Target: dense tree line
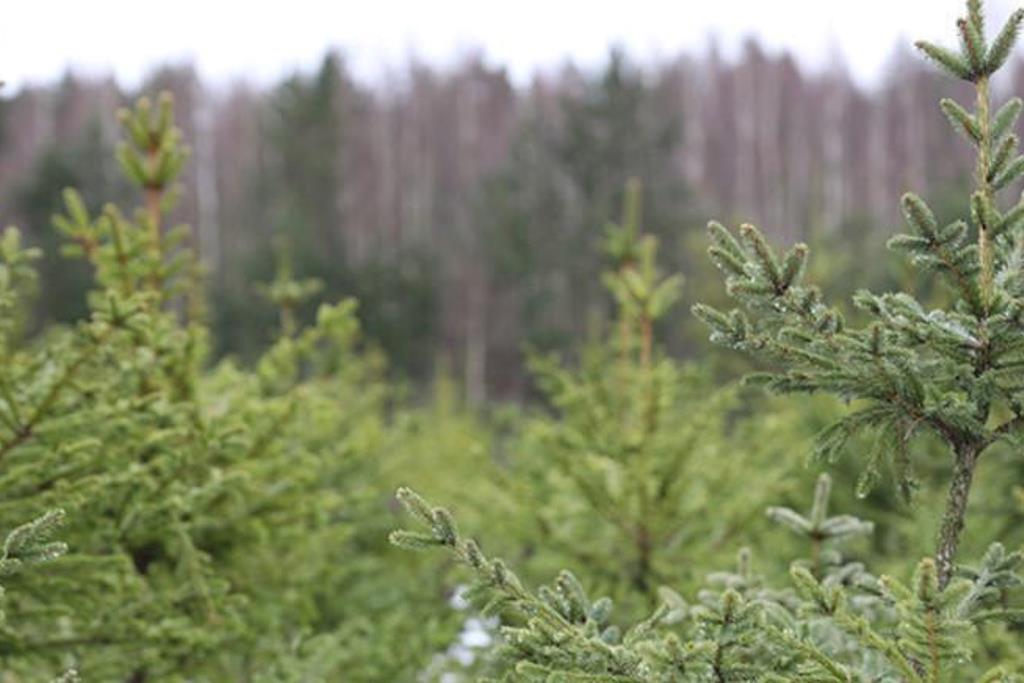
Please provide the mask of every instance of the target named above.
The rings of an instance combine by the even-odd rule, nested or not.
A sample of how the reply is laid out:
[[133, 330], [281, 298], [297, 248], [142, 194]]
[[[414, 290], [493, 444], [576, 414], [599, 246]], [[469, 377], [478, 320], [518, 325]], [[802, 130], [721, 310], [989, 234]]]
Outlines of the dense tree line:
[[[446, 71], [415, 63], [379, 83], [357, 83], [338, 54], [328, 54], [317, 68], [265, 89], [241, 83], [222, 89], [206, 87], [190, 67], [167, 67], [153, 73], [140, 90], [174, 92], [185, 139], [194, 152], [176, 219], [196, 226], [195, 242], [210, 278], [219, 350], [252, 357], [267, 343], [274, 309], [252, 305], [253, 282], [269, 280], [273, 272], [272, 236], [285, 235], [300, 274], [321, 278], [330, 294], [354, 294], [363, 302], [365, 329], [405, 375], [427, 378], [441, 360], [463, 381], [470, 397], [521, 396], [529, 390], [523, 348], [560, 348], [611, 314], [596, 278], [602, 268], [595, 247], [601, 225], [615, 218], [627, 178], [643, 180], [646, 227], [662, 240], [667, 264], [701, 275], [699, 216], [713, 214], [743, 220], [757, 215], [771, 237], [843, 244], [850, 258], [829, 262], [826, 287], [852, 268], [871, 281], [907, 275], [855, 257], [868, 230], [879, 234], [896, 221], [894, 188], [908, 185], [943, 208], [942, 196], [965, 183], [966, 152], [944, 135], [942, 118], [931, 105], [939, 95], [963, 95], [962, 85], [941, 80], [900, 51], [893, 54], [887, 76], [869, 89], [855, 83], [839, 62], [822, 72], [807, 71], [786, 54], [770, 54], [751, 41], [732, 62], [715, 50], [641, 66], [616, 49], [602, 68], [589, 72], [568, 64], [517, 87], [502, 68], [475, 56]], [[126, 193], [110, 157], [117, 132], [108, 112], [136, 96], [111, 80], [68, 75], [56, 84], [21, 89], [0, 101], [0, 218], [23, 226], [29, 240], [48, 248], [41, 268], [47, 287], [37, 309], [38, 322], [73, 319], [84, 311], [84, 270], [59, 263], [48, 222], [60, 187], [78, 185], [90, 209]], [[670, 349], [683, 352], [700, 342], [674, 328], [664, 331]], [[1003, 89], [1024, 73], [1013, 64]]]

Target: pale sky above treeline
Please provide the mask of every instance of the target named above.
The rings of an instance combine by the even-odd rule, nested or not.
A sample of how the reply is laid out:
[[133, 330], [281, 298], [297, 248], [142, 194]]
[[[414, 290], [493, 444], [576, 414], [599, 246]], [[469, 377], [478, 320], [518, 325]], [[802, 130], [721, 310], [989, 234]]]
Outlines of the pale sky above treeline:
[[[748, 37], [756, 37], [767, 50], [790, 50], [808, 67], [826, 67], [842, 60], [857, 80], [867, 86], [882, 73], [897, 47], [920, 37], [952, 44], [954, 20], [963, 10], [964, 0], [630, 0], [621, 3], [596, 0], [517, 0], [505, 2], [478, 0], [308, 0], [266, 1], [169, 0], [165, 3], [141, 3], [136, 0], [21, 0], [5, 3], [0, 22], [0, 77], [16, 89], [25, 84], [52, 82], [69, 68], [86, 75], [114, 74], [122, 83], [137, 83], [154, 65], [191, 61], [205, 80], [217, 84], [240, 78], [259, 83], [271, 82], [295, 70], [312, 68], [328, 48], [338, 48], [358, 78], [373, 80], [401, 68], [411, 57], [440, 67], [478, 51], [492, 64], [507, 66], [514, 80], [525, 83], [535, 71], [556, 68], [568, 60], [585, 67], [602, 63], [611, 45], [620, 45], [641, 62], [706, 50], [712, 39], [726, 56], [734, 54]], [[990, 30], [996, 30], [1013, 6], [1013, 0], [987, 0]]]

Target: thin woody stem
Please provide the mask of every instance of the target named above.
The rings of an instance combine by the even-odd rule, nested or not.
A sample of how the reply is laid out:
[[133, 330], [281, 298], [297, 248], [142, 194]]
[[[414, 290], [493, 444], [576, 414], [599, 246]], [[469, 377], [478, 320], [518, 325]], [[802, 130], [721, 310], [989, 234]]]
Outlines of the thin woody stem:
[[[162, 208], [164, 189], [163, 185], [146, 183], [144, 190], [145, 213], [148, 221], [150, 232], [150, 245], [156, 268], [159, 268], [163, 261], [162, 218]], [[156, 164], [156, 159], [160, 148], [152, 141], [147, 151], [147, 160], [151, 166]], [[151, 278], [151, 285], [155, 291], [161, 289], [160, 276], [158, 272], [154, 272]]]
[[947, 495], [946, 506], [939, 533], [936, 560], [940, 587], [945, 587], [952, 578], [955, 568], [955, 559], [964, 527], [967, 507], [977, 461], [980, 452], [975, 445], [966, 445], [955, 448], [954, 472]]
[[[977, 118], [980, 130], [979, 150], [975, 170], [975, 177], [977, 188], [984, 196], [987, 201], [992, 202], [994, 193], [988, 178], [991, 151], [992, 147], [989, 96], [989, 82], [987, 77], [982, 77], [976, 82], [977, 104]], [[988, 228], [983, 221], [979, 221], [978, 241], [982, 298], [985, 310], [988, 311], [992, 301], [993, 273], [994, 268], [991, 241]]]
[[[950, 482], [945, 509], [939, 533], [935, 558], [941, 587], [947, 586], [955, 571], [955, 561], [964, 527], [968, 502], [978, 458], [985, 447], [984, 443], [967, 442], [963, 443], [953, 443], [954, 459], [953, 476]], [[983, 76], [976, 81], [976, 113], [980, 135], [975, 173], [976, 188], [990, 205], [994, 200], [994, 192], [988, 177], [992, 145], [989, 94], [989, 82], [987, 76]], [[994, 258], [989, 230], [983, 218], [979, 216], [978, 225], [978, 254], [980, 270], [980, 287], [984, 317], [978, 321], [983, 337], [987, 328], [987, 319], [993, 298], [993, 282]], [[989, 361], [986, 354], [979, 357], [975, 370], [978, 375], [986, 369]], [[985, 404], [982, 408], [987, 418], [989, 406]]]

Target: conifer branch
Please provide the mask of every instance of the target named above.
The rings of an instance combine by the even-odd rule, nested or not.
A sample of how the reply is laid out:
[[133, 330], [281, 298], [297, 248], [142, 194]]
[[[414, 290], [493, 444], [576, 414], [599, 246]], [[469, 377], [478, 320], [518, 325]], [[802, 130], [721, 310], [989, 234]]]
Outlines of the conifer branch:
[[[519, 578], [499, 559], [487, 558], [474, 541], [462, 539], [450, 514], [442, 508], [435, 508], [410, 489], [402, 488], [395, 494], [408, 513], [427, 525], [429, 533], [401, 530], [392, 532], [388, 539], [397, 546], [417, 550], [439, 547], [448, 548], [460, 562], [473, 569], [479, 579], [469, 592], [471, 600], [482, 605], [485, 613], [515, 612], [527, 619], [527, 628], [512, 628], [504, 630], [511, 647], [524, 655], [538, 657], [540, 661], [522, 660], [516, 668], [519, 672], [530, 675], [528, 680], [544, 680], [562, 667], [557, 656], [550, 659], [541, 655], [547, 648], [578, 649], [589, 654], [593, 668], [590, 672], [605, 677], [593, 679], [644, 682], [636, 655], [616, 643], [615, 633], [605, 630], [611, 604], [605, 599], [590, 603], [575, 577], [565, 571], [559, 576], [553, 589], [545, 588], [535, 595], [525, 588]], [[563, 670], [562, 674], [571, 678], [576, 674]]]
[[997, 140], [1001, 139], [1008, 133], [1015, 128], [1017, 121], [1024, 106], [1024, 101], [1019, 97], [1013, 97], [1002, 106], [997, 111], [993, 118], [992, 127], [992, 137]]
[[994, 73], [1004, 65], [1017, 41], [1021, 25], [1024, 20], [1024, 9], [1019, 9], [1013, 12], [991, 45], [986, 58], [986, 69], [989, 74]]
[[970, 141], [976, 145], [980, 143], [982, 139], [982, 133], [978, 121], [957, 103], [949, 98], [943, 98], [940, 102], [940, 106], [953, 127]]
[[858, 488], [863, 493], [876, 481], [882, 460], [892, 458], [901, 492], [912, 491], [910, 441], [925, 426], [944, 441], [952, 457], [948, 494], [935, 554], [939, 586], [944, 588], [951, 579], [977, 462], [988, 446], [1019, 428], [1017, 416], [995, 428], [988, 426], [996, 409], [1020, 415], [1022, 383], [1012, 378], [1024, 349], [1018, 342], [1017, 312], [1023, 305], [1024, 290], [1017, 285], [1024, 206], [1020, 203], [1004, 214], [997, 203], [997, 192], [1024, 175], [1024, 158], [1017, 154], [1018, 137], [1011, 131], [1024, 105], [1017, 97], [991, 115], [989, 78], [1005, 61], [1024, 15], [1015, 12], [992, 46], [985, 45], [983, 8], [978, 0], [968, 0], [966, 16], [957, 22], [961, 54], [922, 41], [917, 47], [946, 72], [975, 84], [976, 106], [973, 113], [950, 99], [940, 105], [953, 127], [976, 147], [975, 188], [969, 203], [971, 222], [977, 231], [977, 240], [968, 240], [968, 224], [958, 220], [942, 228], [925, 202], [910, 192], [902, 198], [903, 216], [911, 231], [891, 238], [889, 246], [908, 255], [913, 265], [945, 275], [958, 297], [947, 309], [928, 310], [908, 292], [876, 295], [859, 291], [853, 303], [874, 319], [861, 328], [848, 328], [837, 311], [822, 302], [819, 291], [783, 274], [777, 257], [759, 232], [750, 226], [741, 226], [742, 244], [717, 223], [709, 226], [711, 259], [725, 273], [727, 292], [746, 310], [718, 311], [699, 304], [693, 312], [711, 327], [714, 342], [769, 359], [776, 366], [756, 379], [772, 390], [790, 392], [826, 391], [845, 399], [867, 399], [869, 404], [821, 433], [816, 452], [831, 460], [857, 431], [874, 431], [876, 447], [868, 455]]
[[969, 81], [975, 79], [975, 73], [965, 59], [951, 50], [925, 41], [917, 41], [914, 46], [938, 66], [954, 77]]
[[[51, 384], [39, 402], [34, 406], [26, 419], [16, 423], [10, 436], [0, 442], [0, 461], [4, 460], [8, 454], [32, 438], [40, 424], [49, 418], [63, 394], [72, 387], [76, 377], [93, 355], [102, 348], [116, 330], [114, 326], [106, 325], [98, 335], [86, 335], [87, 341], [86, 348], [79, 351], [72, 361], [64, 367], [60, 374]], [[15, 406], [17, 402], [11, 402], [10, 406]]]
[[146, 277], [150, 290], [159, 293], [162, 302], [167, 301], [171, 294], [166, 288], [165, 280], [173, 268], [164, 261], [184, 235], [166, 234], [162, 224], [163, 215], [171, 209], [175, 200], [174, 184], [190, 152], [180, 143], [181, 133], [174, 125], [173, 112], [173, 99], [170, 93], [164, 91], [159, 97], [155, 111], [149, 98], [140, 98], [132, 109], [123, 109], [118, 112], [119, 120], [128, 137], [117, 148], [117, 157], [127, 178], [143, 191], [143, 206], [138, 219], [146, 236], [147, 249], [150, 257], [149, 272]]
[[994, 257], [990, 231], [993, 224], [986, 219], [993, 206], [995, 186], [989, 184], [990, 158], [992, 148], [991, 125], [989, 111], [989, 81], [987, 76], [981, 78], [976, 82], [977, 100], [977, 117], [979, 131], [978, 152], [975, 175], [975, 180], [981, 209], [974, 212], [976, 226], [978, 230], [978, 250], [980, 266], [980, 286], [986, 313], [991, 305], [994, 270]]

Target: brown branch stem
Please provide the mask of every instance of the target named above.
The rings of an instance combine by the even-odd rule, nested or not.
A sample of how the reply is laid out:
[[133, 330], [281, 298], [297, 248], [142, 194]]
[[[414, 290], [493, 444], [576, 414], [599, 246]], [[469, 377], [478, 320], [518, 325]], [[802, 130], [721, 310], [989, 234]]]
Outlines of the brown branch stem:
[[937, 541], [936, 560], [940, 588], [947, 586], [953, 575], [955, 568], [955, 560], [965, 523], [966, 511], [976, 466], [981, 451], [974, 443], [956, 445], [954, 452], [954, 470], [947, 496], [946, 505]]

